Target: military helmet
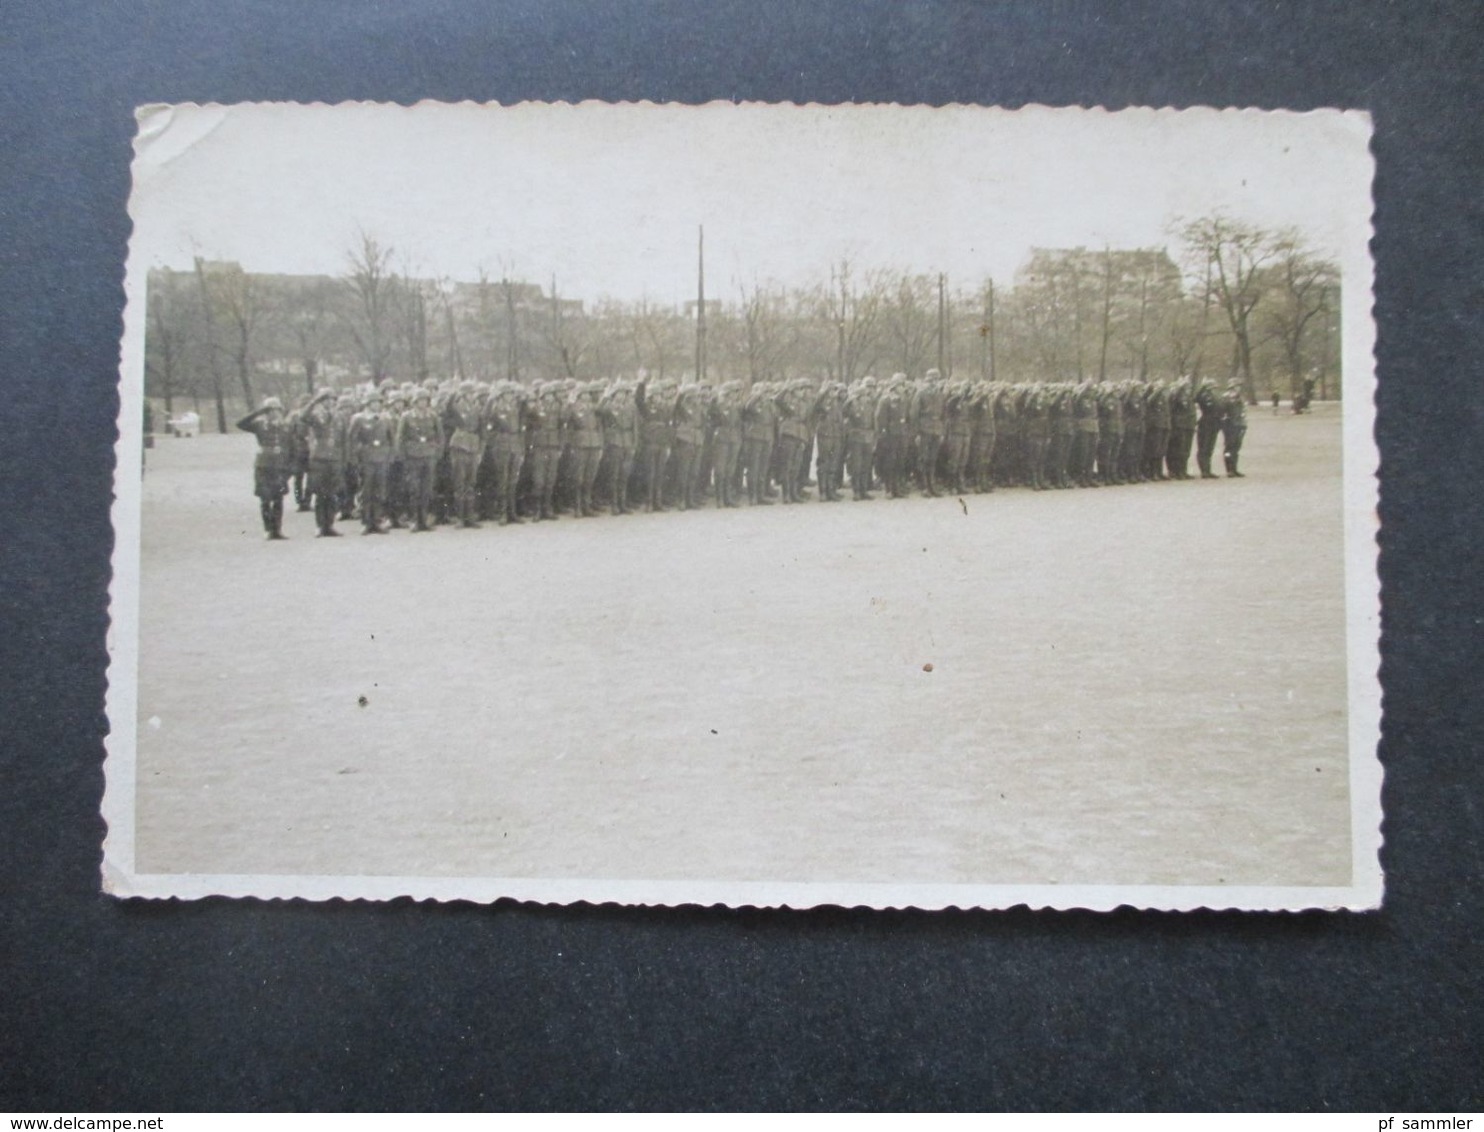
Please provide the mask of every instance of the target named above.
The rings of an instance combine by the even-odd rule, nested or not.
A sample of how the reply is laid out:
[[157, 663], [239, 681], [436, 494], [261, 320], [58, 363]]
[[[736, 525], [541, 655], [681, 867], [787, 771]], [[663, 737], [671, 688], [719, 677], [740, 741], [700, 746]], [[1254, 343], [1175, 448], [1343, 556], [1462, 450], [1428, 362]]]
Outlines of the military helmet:
[[261, 410], [276, 410], [283, 411], [283, 406], [282, 402], [277, 396], [269, 396], [262, 401]]

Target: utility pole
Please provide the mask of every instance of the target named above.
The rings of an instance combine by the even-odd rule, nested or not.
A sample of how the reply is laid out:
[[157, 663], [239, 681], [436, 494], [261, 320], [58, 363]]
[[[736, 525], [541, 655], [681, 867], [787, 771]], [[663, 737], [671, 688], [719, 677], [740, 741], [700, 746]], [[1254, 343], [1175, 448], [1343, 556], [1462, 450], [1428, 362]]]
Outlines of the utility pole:
[[697, 303], [695, 380], [699, 383], [704, 383], [706, 378], [706, 306], [704, 284], [704, 225], [699, 225], [698, 230], [698, 256]]

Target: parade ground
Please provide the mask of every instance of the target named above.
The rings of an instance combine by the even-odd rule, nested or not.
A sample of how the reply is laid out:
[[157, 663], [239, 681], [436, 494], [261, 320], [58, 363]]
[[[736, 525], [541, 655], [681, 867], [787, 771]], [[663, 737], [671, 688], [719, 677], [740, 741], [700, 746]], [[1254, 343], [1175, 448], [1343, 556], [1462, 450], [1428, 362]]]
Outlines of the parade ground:
[[264, 542], [252, 486], [252, 437], [159, 438], [144, 474], [135, 856], [139, 872], [1000, 883], [1345, 885], [1350, 879], [1340, 407], [1323, 404], [1310, 416], [1251, 409], [1242, 478], [924, 498], [648, 514], [366, 538], [348, 521], [339, 540], [315, 539], [312, 516], [287, 510], [284, 542]]

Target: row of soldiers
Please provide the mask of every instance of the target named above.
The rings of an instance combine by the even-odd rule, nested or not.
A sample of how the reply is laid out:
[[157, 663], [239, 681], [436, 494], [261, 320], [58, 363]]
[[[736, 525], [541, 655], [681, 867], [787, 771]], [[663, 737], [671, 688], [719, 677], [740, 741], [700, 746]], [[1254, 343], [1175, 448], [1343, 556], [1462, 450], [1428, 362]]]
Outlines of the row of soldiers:
[[707, 385], [669, 381], [427, 382], [307, 395], [291, 413], [275, 397], [237, 424], [259, 438], [254, 480], [268, 538], [282, 538], [283, 499], [291, 486], [301, 511], [313, 509], [321, 537], [336, 536], [335, 521], [358, 514], [366, 535], [408, 525], [417, 533], [449, 521], [465, 527], [598, 514], [699, 507], [708, 496], [719, 507], [801, 502], [814, 480], [822, 501], [838, 501], [847, 479], [854, 499], [869, 500], [876, 488], [897, 499], [916, 489], [929, 496], [993, 491], [997, 486], [1025, 486], [1038, 490], [1186, 479], [1193, 446], [1201, 477], [1215, 478], [1210, 466], [1220, 437], [1227, 476], [1237, 476], [1247, 411], [1239, 386], [1192, 380], [1013, 384], [946, 380], [931, 369], [920, 379], [866, 377], [850, 384], [803, 380]]

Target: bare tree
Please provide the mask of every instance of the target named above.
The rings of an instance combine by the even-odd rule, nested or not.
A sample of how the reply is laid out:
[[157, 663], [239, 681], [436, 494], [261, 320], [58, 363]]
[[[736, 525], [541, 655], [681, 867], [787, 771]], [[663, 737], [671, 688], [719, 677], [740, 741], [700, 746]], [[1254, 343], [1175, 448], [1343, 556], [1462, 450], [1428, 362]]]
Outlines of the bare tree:
[[884, 327], [892, 355], [892, 363], [902, 372], [915, 376], [920, 375], [927, 366], [935, 351], [939, 323], [936, 305], [937, 284], [935, 277], [903, 274], [898, 280], [896, 287], [883, 313]]
[[175, 273], [167, 270], [150, 271], [147, 282], [147, 304], [149, 315], [146, 327], [145, 364], [151, 390], [163, 398], [167, 418], [174, 414], [174, 397], [187, 385], [190, 314], [186, 296], [180, 293]]
[[453, 301], [455, 286], [451, 280], [444, 278], [437, 283], [433, 289], [443, 317], [447, 350], [446, 357], [446, 373], [461, 381], [465, 376], [464, 358]]
[[305, 285], [283, 296], [281, 320], [291, 332], [305, 380], [305, 391], [312, 395], [315, 391], [327, 350], [332, 318], [331, 281], [322, 277], [315, 277]]
[[1262, 229], [1217, 214], [1185, 223], [1179, 231], [1194, 262], [1209, 265], [1213, 300], [1224, 315], [1233, 338], [1233, 357], [1243, 383], [1245, 397], [1252, 403], [1256, 403], [1256, 387], [1253, 371], [1253, 338], [1251, 321], [1253, 312], [1263, 297], [1267, 281], [1264, 269], [1276, 254], [1272, 236]]
[[789, 303], [783, 290], [775, 285], [764, 285], [754, 282], [750, 288], [745, 284], [740, 284], [742, 299], [741, 316], [742, 348], [749, 384], [784, 376], [797, 335], [797, 327], [789, 316]]
[[405, 373], [419, 383], [429, 376], [429, 329], [428, 303], [431, 284], [418, 276], [417, 270], [405, 261], [401, 271], [393, 275], [390, 290], [395, 340], [405, 361]]
[[1333, 264], [1315, 255], [1294, 231], [1285, 231], [1274, 237], [1273, 246], [1276, 261], [1270, 269], [1273, 298], [1266, 308], [1266, 325], [1271, 335], [1279, 344], [1288, 374], [1290, 396], [1296, 396], [1300, 392], [1306, 368], [1308, 332], [1317, 318], [1327, 311], [1328, 301], [1337, 281], [1338, 273]]
[[560, 299], [555, 276], [552, 276], [549, 300], [549, 317], [546, 321], [545, 330], [550, 361], [549, 368], [553, 376], [576, 379], [590, 349], [591, 341], [587, 333], [587, 321], [579, 311], [568, 311], [569, 304]]
[[356, 245], [348, 252], [349, 269], [344, 281], [352, 297], [351, 310], [348, 320], [349, 330], [374, 383], [380, 383], [388, 374], [394, 336], [395, 295], [396, 285], [391, 268], [392, 248], [383, 246], [373, 235], [360, 231]]
[[252, 379], [252, 358], [256, 336], [268, 310], [267, 297], [256, 276], [245, 272], [238, 263], [210, 263], [196, 256], [196, 271], [213, 347], [231, 357], [245, 406], [250, 408], [255, 401]]

